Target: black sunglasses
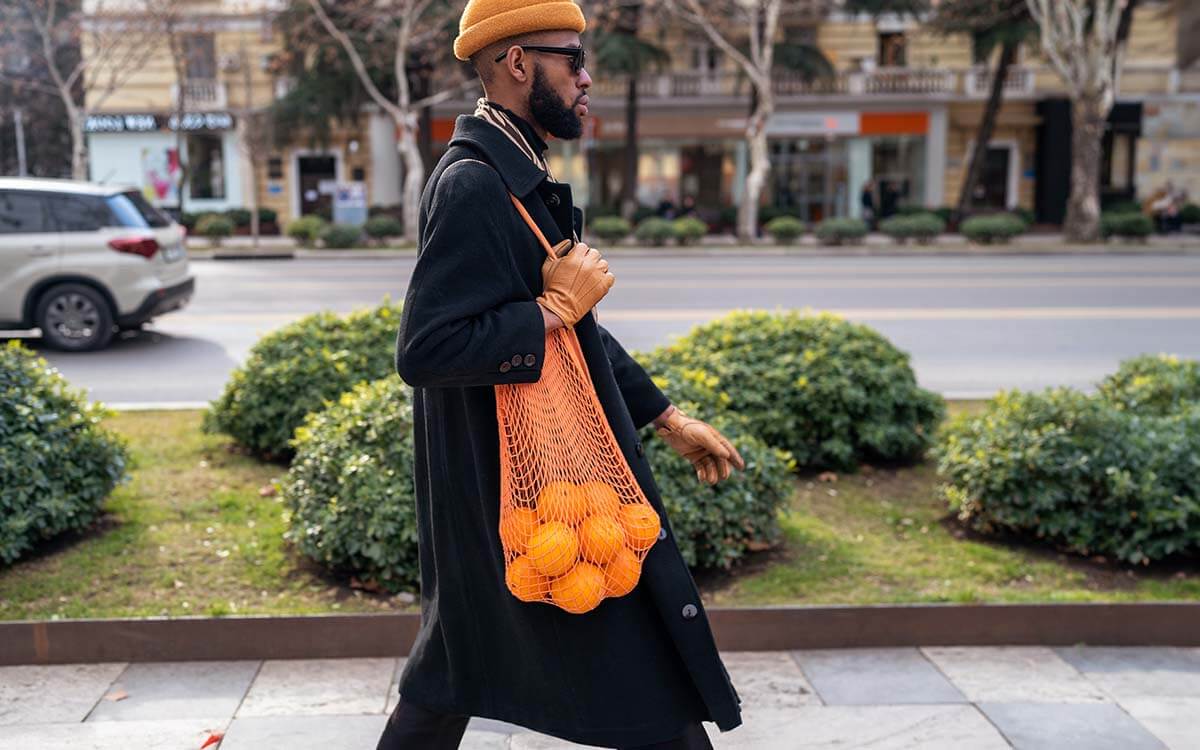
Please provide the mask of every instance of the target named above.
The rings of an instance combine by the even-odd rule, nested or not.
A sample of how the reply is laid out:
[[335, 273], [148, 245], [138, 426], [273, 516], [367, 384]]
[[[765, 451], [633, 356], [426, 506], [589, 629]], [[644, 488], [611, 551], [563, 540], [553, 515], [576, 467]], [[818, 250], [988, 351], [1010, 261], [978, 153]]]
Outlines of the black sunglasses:
[[519, 47], [523, 49], [562, 55], [570, 57], [570, 64], [573, 73], [579, 73], [585, 65], [585, 60], [586, 54], [583, 47], [564, 47], [529, 45], [513, 45], [498, 56], [495, 60], [497, 63], [503, 60], [508, 54], [510, 50], [514, 47]]

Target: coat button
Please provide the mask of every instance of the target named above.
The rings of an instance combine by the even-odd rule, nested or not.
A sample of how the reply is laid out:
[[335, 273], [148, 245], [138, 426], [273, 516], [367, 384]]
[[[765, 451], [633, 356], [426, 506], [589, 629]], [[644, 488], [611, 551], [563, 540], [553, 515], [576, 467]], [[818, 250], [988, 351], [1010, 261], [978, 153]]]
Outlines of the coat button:
[[560, 205], [560, 200], [559, 196], [555, 193], [551, 193], [546, 200], [547, 205], [554, 207]]
[[660, 526], [660, 529], [658, 535], [658, 540], [664, 540], [667, 536], [667, 532], [665, 528]]
[[698, 613], [698, 610], [696, 606], [692, 604], [686, 604], [682, 610], [682, 617], [689, 620], [695, 618]]
[[639, 456], [645, 457], [645, 450], [642, 442], [640, 440], [636, 442], [635, 448], [636, 452]]
[[536, 356], [533, 354], [527, 354], [524, 358], [524, 365], [530, 367], [534, 366], [536, 362]]
[[519, 367], [522, 362], [522, 357], [519, 355], [513, 355], [510, 361], [513, 367]]
[[508, 373], [511, 369], [511, 364], [507, 361], [505, 361], [500, 364], [499, 369], [501, 373]]

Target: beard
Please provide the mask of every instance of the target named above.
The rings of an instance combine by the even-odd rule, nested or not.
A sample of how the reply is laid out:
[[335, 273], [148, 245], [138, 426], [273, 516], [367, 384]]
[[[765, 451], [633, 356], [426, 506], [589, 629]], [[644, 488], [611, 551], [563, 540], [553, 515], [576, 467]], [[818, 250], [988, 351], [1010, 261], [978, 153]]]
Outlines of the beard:
[[576, 101], [567, 106], [554, 90], [549, 86], [541, 66], [535, 64], [532, 88], [529, 97], [530, 112], [538, 124], [554, 137], [566, 140], [578, 139], [582, 133], [582, 124], [581, 119], [574, 109]]

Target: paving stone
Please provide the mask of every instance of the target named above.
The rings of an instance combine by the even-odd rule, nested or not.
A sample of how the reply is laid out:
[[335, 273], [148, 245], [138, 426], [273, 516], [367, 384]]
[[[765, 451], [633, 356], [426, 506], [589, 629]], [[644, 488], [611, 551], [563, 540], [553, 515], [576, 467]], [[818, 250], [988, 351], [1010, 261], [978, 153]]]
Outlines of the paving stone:
[[1120, 704], [1130, 715], [1173, 750], [1194, 750], [1200, 747], [1200, 698], [1165, 697], [1149, 698], [1124, 699]]
[[1089, 750], [1165, 750], [1166, 746], [1143, 726], [1114, 704], [984, 703], [978, 706], [1007, 738], [1016, 750], [1061, 750], [1065, 748], [1085, 748]]
[[35, 724], [82, 721], [126, 667], [125, 663], [104, 663], [46, 666], [41, 665], [0, 667], [0, 725]]
[[1129, 698], [1156, 697], [1189, 697], [1200, 698], [1200, 649], [1165, 647], [1064, 647], [1055, 649], [1057, 653], [1113, 698], [1119, 701]]
[[721, 657], [745, 706], [753, 705], [757, 708], [789, 708], [805, 705], [819, 705], [820, 701], [790, 652], [777, 651], [773, 652], [727, 652]]
[[1086, 679], [1072, 666], [1060, 658], [1052, 649], [1044, 647], [922, 647], [922, 651], [971, 702], [1041, 702], [1064, 703], [1106, 702], [1110, 699], [1097, 687]]
[[319, 714], [328, 715], [382, 714], [387, 704], [387, 690], [394, 676], [395, 658], [348, 658], [344, 659], [281, 660], [265, 661], [238, 710], [237, 717], [254, 717]]
[[233, 720], [220, 746], [220, 750], [332, 750], [336, 748], [375, 748], [386, 724], [386, 717], [381, 715], [345, 715], [246, 717], [239, 716]]
[[228, 717], [207, 719], [182, 719], [110, 721], [39, 724], [0, 727], [0, 746], [6, 750], [166, 750], [199, 748], [211, 731], [221, 731], [228, 724]]
[[1007, 750], [1008, 744], [983, 715], [970, 705], [907, 705], [903, 706], [804, 706], [794, 709], [744, 710], [743, 725], [729, 732], [709, 732], [715, 750], [809, 750], [857, 748], [876, 750]]
[[915, 648], [881, 648], [877, 649], [830, 649], [793, 651], [809, 682], [823, 702], [829, 705], [864, 705], [954, 703], [966, 702], [966, 698]]
[[118, 701], [100, 700], [86, 721], [174, 719], [218, 717], [231, 718], [249, 687], [259, 666], [258, 661], [196, 661], [188, 662], [137, 663], [129, 665], [113, 684], [111, 691], [123, 690], [129, 697]]

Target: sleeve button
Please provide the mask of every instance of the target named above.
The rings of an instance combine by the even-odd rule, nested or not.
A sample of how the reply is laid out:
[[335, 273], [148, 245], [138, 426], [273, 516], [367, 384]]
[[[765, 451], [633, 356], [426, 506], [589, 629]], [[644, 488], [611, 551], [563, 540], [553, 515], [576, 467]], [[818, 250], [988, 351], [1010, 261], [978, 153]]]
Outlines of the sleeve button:
[[524, 365], [531, 367], [535, 365], [536, 361], [536, 356], [533, 354], [527, 354], [524, 358]]
[[511, 364], [507, 361], [505, 361], [500, 364], [499, 369], [501, 373], [508, 373], [511, 369]]
[[513, 355], [510, 361], [513, 367], [519, 367], [522, 362], [522, 357], [519, 355]]

